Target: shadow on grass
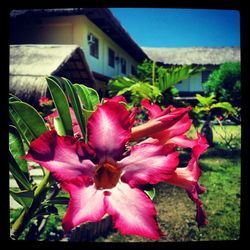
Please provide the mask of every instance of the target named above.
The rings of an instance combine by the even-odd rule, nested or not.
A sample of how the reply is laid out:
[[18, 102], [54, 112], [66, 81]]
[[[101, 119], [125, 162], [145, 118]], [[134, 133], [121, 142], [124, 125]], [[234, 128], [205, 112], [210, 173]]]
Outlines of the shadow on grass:
[[[218, 162], [218, 160], [229, 160], [232, 162], [239, 160], [241, 156], [241, 149], [239, 148], [233, 149], [231, 150], [216, 144], [214, 147], [212, 147], [208, 148], [206, 152], [200, 156], [199, 163], [199, 165], [203, 171], [213, 170], [215, 170], [210, 168], [207, 164], [202, 162], [202, 159], [211, 161], [211, 162], [215, 161]], [[191, 149], [185, 149], [180, 152], [180, 162], [179, 166], [181, 167], [185, 167], [189, 164], [188, 163], [191, 158]]]
[[232, 149], [227, 149], [216, 145], [215, 147], [210, 147], [202, 156], [202, 157], [207, 158], [212, 158], [216, 157], [230, 159], [237, 159], [241, 157], [241, 150], [240, 148]]

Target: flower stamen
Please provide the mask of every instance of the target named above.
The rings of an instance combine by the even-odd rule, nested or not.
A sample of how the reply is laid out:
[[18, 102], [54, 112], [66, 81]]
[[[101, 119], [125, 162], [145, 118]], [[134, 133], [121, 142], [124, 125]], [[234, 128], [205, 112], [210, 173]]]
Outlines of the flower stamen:
[[117, 183], [120, 177], [121, 171], [118, 166], [115, 162], [102, 162], [104, 163], [99, 163], [96, 167], [94, 174], [94, 180], [96, 188], [100, 190], [101, 189], [110, 189], [116, 186]]

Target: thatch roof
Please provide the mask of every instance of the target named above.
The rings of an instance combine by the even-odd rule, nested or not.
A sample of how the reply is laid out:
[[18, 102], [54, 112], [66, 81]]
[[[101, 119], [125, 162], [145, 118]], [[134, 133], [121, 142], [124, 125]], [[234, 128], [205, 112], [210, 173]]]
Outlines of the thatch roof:
[[183, 65], [187, 64], [204, 65], [219, 65], [225, 62], [240, 62], [240, 47], [202, 47], [180, 48], [153, 48], [143, 47], [144, 52], [146, 53], [151, 60], [169, 65]]
[[81, 48], [75, 45], [34, 45], [10, 45], [10, 54], [9, 77], [9, 89], [10, 93], [18, 97], [23, 101], [37, 105], [39, 98], [44, 95], [48, 94], [47, 83], [45, 77], [50, 75], [63, 76], [69, 79], [73, 82], [82, 83], [91, 86], [94, 82], [94, 78], [89, 68], [84, 56], [84, 53]]
[[14, 32], [16, 26], [17, 28], [19, 23], [23, 18], [27, 22], [31, 22], [40, 17], [49, 16], [69, 16], [84, 15], [86, 16], [105, 33], [114, 41], [137, 61], [141, 62], [148, 57], [146, 54], [141, 48], [132, 38], [119, 21], [112, 13], [108, 8], [61, 8], [59, 9], [33, 9], [13, 10], [10, 12], [11, 22], [11, 36]]

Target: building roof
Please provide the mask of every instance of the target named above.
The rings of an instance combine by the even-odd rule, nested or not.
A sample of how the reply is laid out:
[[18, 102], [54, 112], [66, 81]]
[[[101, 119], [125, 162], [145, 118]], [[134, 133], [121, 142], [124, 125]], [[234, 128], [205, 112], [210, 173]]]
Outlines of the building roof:
[[29, 18], [43, 16], [55, 16], [78, 15], [85, 15], [105, 33], [122, 48], [134, 58], [139, 62], [141, 62], [148, 57], [145, 53], [137, 44], [131, 37], [115, 16], [112, 13], [109, 9], [105, 8], [69, 8], [67, 9], [42, 9], [20, 10], [15, 10], [11, 11], [10, 15], [12, 20], [17, 20], [21, 18]]
[[48, 94], [47, 83], [45, 77], [50, 75], [66, 77], [74, 83], [82, 83], [91, 86], [94, 82], [94, 78], [89, 68], [84, 56], [84, 53], [81, 48], [76, 45], [38, 45], [28, 44], [26, 45], [10, 45], [9, 83], [9, 92], [18, 97], [23, 101], [37, 105], [39, 98], [44, 95]]
[[240, 47], [201, 47], [179, 48], [153, 48], [143, 47], [144, 52], [146, 53], [151, 60], [165, 64], [170, 65], [183, 65], [187, 64], [204, 65], [217, 65], [221, 64], [225, 62], [240, 62]]

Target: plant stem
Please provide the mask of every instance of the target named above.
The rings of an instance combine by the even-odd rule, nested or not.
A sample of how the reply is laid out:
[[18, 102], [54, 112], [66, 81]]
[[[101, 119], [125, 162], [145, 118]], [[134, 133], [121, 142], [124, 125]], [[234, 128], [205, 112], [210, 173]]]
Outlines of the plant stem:
[[155, 85], [155, 61], [153, 61], [152, 66], [152, 83], [154, 87]]
[[34, 193], [34, 199], [32, 205], [28, 210], [24, 209], [13, 225], [11, 231], [11, 239], [16, 240], [17, 240], [25, 228], [32, 217], [37, 208], [40, 206], [43, 194], [44, 194], [44, 191], [46, 191], [46, 186], [51, 177], [50, 172], [49, 173], [46, 169], [45, 174], [45, 176], [44, 177], [36, 189]]

